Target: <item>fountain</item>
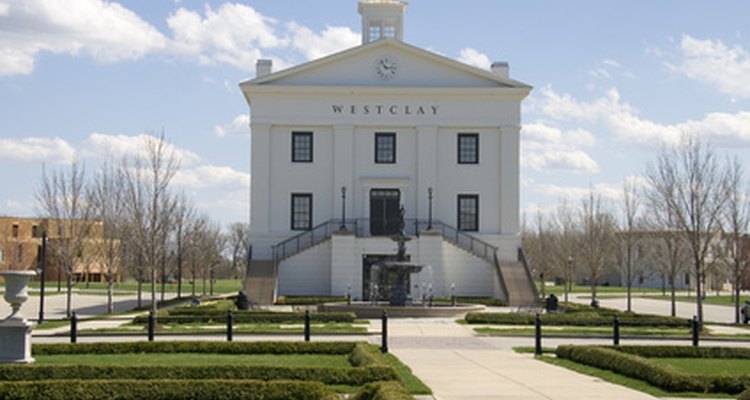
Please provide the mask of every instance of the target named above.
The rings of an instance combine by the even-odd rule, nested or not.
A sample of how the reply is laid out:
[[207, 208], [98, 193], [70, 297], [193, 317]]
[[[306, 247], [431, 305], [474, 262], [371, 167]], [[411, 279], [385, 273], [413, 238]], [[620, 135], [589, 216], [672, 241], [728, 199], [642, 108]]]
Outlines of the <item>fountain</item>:
[[[399, 232], [390, 238], [398, 244], [397, 253], [394, 258], [378, 262], [372, 265], [370, 280], [370, 302], [354, 302], [349, 300], [345, 303], [329, 303], [322, 306], [323, 311], [346, 311], [353, 312], [360, 318], [372, 318], [379, 317], [383, 310], [388, 311], [388, 315], [394, 317], [456, 317], [471, 311], [479, 311], [485, 308], [481, 305], [462, 305], [452, 302], [451, 306], [433, 306], [432, 297], [432, 267], [409, 261], [406, 255], [406, 243], [413, 239], [404, 233], [404, 210], [402, 205], [400, 209]], [[429, 296], [425, 295], [424, 288], [420, 297], [422, 304], [414, 304], [409, 297], [409, 275], [421, 272], [425, 268], [430, 273]], [[376, 282], [393, 282], [393, 285], [379, 286]], [[378, 301], [382, 293], [388, 299], [387, 303]], [[350, 289], [347, 289], [347, 298], [350, 299]]]
[[29, 363], [34, 361], [31, 357], [31, 333], [33, 326], [20, 312], [21, 305], [28, 300], [27, 287], [29, 280], [36, 275], [36, 271], [2, 271], [0, 274], [4, 279], [5, 283], [5, 288], [4, 299], [11, 305], [12, 311], [8, 317], [0, 322], [0, 357], [0, 364], [5, 363]]

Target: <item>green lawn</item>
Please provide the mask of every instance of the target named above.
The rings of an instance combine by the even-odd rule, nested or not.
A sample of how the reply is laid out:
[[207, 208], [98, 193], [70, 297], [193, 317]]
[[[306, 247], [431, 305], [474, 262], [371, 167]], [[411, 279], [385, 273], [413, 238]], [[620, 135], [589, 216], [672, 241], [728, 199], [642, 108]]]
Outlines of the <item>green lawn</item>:
[[[620, 334], [631, 336], [689, 336], [691, 331], [687, 328], [667, 328], [645, 327], [620, 327]], [[612, 327], [543, 327], [543, 335], [600, 335], [610, 336], [614, 333]], [[504, 335], [511, 334], [533, 336], [536, 328], [523, 326], [518, 328], [510, 328], [481, 327], [473, 329], [480, 334], [495, 334]]]
[[682, 358], [649, 358], [649, 360], [669, 365], [688, 373], [707, 375], [750, 375], [750, 359], [710, 359], [704, 358], [700, 359]]
[[[703, 300], [704, 304], [710, 304], [730, 306], [734, 306], [734, 302], [732, 296], [728, 295], [714, 296], [709, 295]], [[676, 301], [685, 302], [695, 303], [696, 301], [695, 296], [675, 296]], [[657, 295], [651, 295], [646, 298], [654, 299], [670, 301], [671, 299], [670, 295], [665, 296]], [[740, 305], [742, 306], [745, 301], [750, 301], [750, 296], [744, 295], [746, 296], [740, 296]]]
[[[627, 288], [614, 286], [596, 286], [597, 294], [618, 293], [627, 294]], [[562, 285], [556, 285], [554, 286], [545, 286], [545, 293], [547, 296], [553, 293], [561, 299], [564, 293], [564, 289]], [[651, 288], [640, 288], [632, 287], [632, 293], [661, 293], [661, 289]], [[569, 293], [591, 293], [591, 286], [582, 286], [574, 285]], [[541, 289], [538, 285], [540, 291], [541, 293]]]
[[[243, 287], [243, 279], [218, 279], [214, 285], [214, 294], [238, 293]], [[85, 282], [79, 282], [74, 285], [74, 289], [84, 293], [100, 295], [106, 295], [107, 283], [99, 282], [92, 282], [87, 285]], [[127, 280], [113, 285], [115, 292], [136, 292], [138, 287], [137, 282], [132, 280]], [[192, 294], [192, 286], [188, 280], [183, 280], [182, 289], [183, 296]], [[57, 293], [56, 282], [48, 282], [46, 283], [45, 294]], [[167, 292], [177, 292], [177, 283], [168, 284], [164, 285]], [[196, 295], [202, 294], [203, 282], [199, 279], [195, 284], [196, 290]], [[39, 289], [39, 281], [30, 282], [30, 288], [35, 289]], [[143, 288], [144, 292], [150, 291], [150, 283], [144, 283]], [[157, 292], [161, 293], [161, 284], [157, 282]], [[208, 293], [210, 288], [208, 280], [206, 283], [206, 293]], [[61, 294], [65, 292], [65, 285], [63, 281], [63, 286]], [[39, 291], [31, 290], [32, 294]]]
[[565, 359], [560, 359], [554, 356], [542, 356], [535, 359], [563, 367], [577, 372], [595, 377], [611, 383], [620, 385], [649, 394], [656, 397], [677, 397], [700, 398], [728, 398], [733, 396], [725, 394], [717, 394], [690, 392], [677, 392], [679, 393], [668, 392], [642, 381], [620, 375], [611, 371], [601, 369], [581, 364]]
[[[269, 324], [259, 323], [257, 324], [235, 324], [233, 328], [233, 333], [297, 333], [302, 334], [304, 331], [304, 324]], [[177, 333], [181, 334], [190, 333], [204, 333], [208, 332], [223, 333], [226, 331], [226, 325], [222, 323], [211, 324], [203, 323], [201, 324], [187, 324], [159, 325], [156, 334], [162, 334]], [[342, 333], [366, 333], [368, 329], [366, 325], [345, 323], [327, 323], [323, 324], [311, 324], [311, 334]], [[146, 332], [146, 326], [141, 324], [129, 324], [116, 328], [110, 328], [81, 330], [80, 333], [135, 333]]]
[[225, 365], [241, 365], [295, 367], [351, 367], [346, 355], [285, 354], [281, 355], [255, 354], [197, 354], [193, 353], [165, 354], [153, 353], [149, 354], [79, 354], [57, 355], [42, 355], [34, 356], [36, 365], [109, 365], [132, 366], [148, 365], [155, 366], [202, 366]]

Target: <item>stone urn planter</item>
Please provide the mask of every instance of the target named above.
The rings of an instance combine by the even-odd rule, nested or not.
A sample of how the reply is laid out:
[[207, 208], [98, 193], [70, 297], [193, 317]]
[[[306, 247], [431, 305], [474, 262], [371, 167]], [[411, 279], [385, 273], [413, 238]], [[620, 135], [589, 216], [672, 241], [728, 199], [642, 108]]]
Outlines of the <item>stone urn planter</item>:
[[28, 295], [27, 290], [28, 284], [32, 277], [36, 276], [36, 271], [2, 271], [0, 274], [3, 278], [5, 282], [5, 288], [4, 299], [12, 306], [12, 312], [8, 319], [23, 319], [20, 311], [21, 305], [28, 300]]
[[5, 288], [4, 299], [12, 306], [12, 314], [0, 322], [0, 364], [11, 363], [30, 363], [34, 361], [31, 355], [31, 335], [33, 324], [27, 321], [22, 315], [20, 311], [22, 304], [28, 300], [27, 286], [31, 278], [36, 275], [36, 271], [1, 271], [0, 276], [5, 280]]

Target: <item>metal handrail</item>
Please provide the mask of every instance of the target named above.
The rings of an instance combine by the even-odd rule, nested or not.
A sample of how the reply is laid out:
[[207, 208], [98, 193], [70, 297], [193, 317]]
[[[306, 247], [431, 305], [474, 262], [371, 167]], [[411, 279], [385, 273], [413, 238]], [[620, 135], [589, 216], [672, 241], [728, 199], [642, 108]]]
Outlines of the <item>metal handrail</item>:
[[297, 254], [306, 249], [314, 246], [330, 238], [332, 233], [340, 231], [342, 227], [356, 232], [356, 220], [352, 219], [348, 219], [344, 221], [340, 219], [331, 219], [314, 227], [311, 229], [300, 233], [271, 246], [274, 261], [279, 261]]
[[[539, 292], [537, 288], [532, 274], [526, 258], [522, 247], [518, 247], [518, 260], [523, 266], [527, 276], [535, 299], [539, 300]], [[544, 282], [541, 283], [544, 284]]]

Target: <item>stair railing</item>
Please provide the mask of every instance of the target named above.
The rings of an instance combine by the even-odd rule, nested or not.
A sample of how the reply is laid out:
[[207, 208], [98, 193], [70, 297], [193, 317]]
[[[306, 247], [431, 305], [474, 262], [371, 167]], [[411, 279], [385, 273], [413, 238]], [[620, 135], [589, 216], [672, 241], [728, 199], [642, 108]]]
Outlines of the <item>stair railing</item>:
[[[522, 247], [518, 247], [518, 260], [523, 266], [529, 282], [531, 287], [532, 292], [534, 296], [535, 301], [539, 301], [539, 292], [529, 266]], [[544, 282], [541, 283], [544, 284]]]
[[353, 219], [348, 219], [342, 222], [342, 219], [331, 219], [314, 227], [311, 229], [300, 233], [271, 246], [272, 247], [273, 261], [278, 262], [295, 255], [330, 238], [333, 233], [340, 231], [343, 226], [348, 231], [357, 232], [357, 220]]

